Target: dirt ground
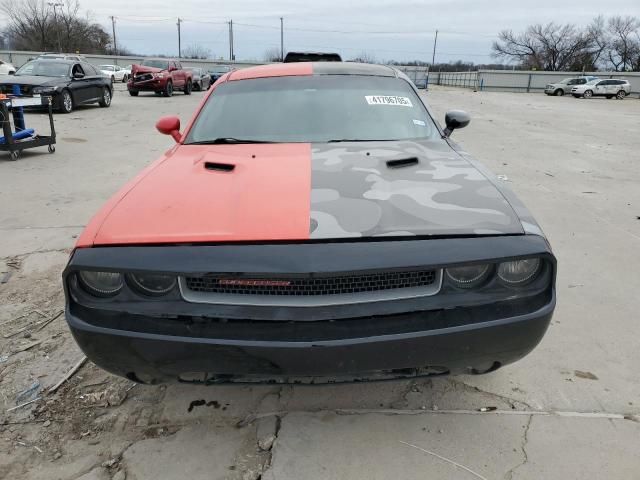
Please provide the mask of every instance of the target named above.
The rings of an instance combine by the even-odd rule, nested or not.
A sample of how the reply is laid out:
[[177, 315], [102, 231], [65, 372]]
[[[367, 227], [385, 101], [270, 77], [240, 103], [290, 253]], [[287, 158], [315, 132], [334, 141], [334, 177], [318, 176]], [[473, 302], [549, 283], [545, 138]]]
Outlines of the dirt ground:
[[[463, 108], [472, 114], [472, 125], [453, 136], [510, 185], [531, 209], [549, 237], [559, 261], [558, 306], [551, 328], [539, 347], [525, 359], [489, 375], [318, 387], [138, 385], [105, 373], [83, 358], [65, 326], [60, 275], [76, 237], [90, 217], [117, 188], [172, 144], [169, 138], [155, 133], [153, 126], [160, 115], [179, 114], [185, 123], [203, 95], [129, 98], [120, 86], [110, 109], [86, 108], [55, 118], [59, 137], [57, 153], [28, 152], [16, 163], [0, 155], [0, 478], [15, 479], [277, 479], [373, 479], [404, 478], [565, 479], [640, 478], [640, 400], [638, 315], [640, 300], [640, 100], [629, 98], [623, 101], [547, 97], [541, 94], [477, 93], [465, 90], [434, 88], [425, 95], [440, 119], [448, 108]], [[29, 114], [27, 125], [45, 128], [43, 115]], [[77, 371], [54, 392], [52, 388], [77, 366]]]

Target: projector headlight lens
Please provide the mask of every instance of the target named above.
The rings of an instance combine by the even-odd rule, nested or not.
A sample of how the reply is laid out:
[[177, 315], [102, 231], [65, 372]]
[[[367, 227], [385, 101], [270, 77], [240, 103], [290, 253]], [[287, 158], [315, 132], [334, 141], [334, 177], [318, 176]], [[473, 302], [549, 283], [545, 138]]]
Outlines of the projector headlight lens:
[[526, 284], [533, 280], [540, 271], [542, 263], [539, 258], [531, 258], [529, 259], [525, 259], [501, 263], [498, 268], [498, 278], [505, 284], [511, 286], [517, 286]]
[[98, 297], [111, 297], [116, 295], [123, 287], [124, 283], [122, 274], [115, 272], [85, 271], [80, 271], [78, 274], [79, 283], [86, 292]]
[[463, 288], [474, 288], [484, 283], [491, 273], [491, 264], [481, 264], [479, 265], [475, 265], [446, 268], [446, 274], [449, 279], [456, 287]]

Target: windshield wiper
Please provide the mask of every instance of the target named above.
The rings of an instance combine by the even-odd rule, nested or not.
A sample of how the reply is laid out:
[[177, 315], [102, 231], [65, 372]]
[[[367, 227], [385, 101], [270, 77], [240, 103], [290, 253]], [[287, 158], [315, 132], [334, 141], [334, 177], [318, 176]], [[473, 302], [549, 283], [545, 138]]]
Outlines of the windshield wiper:
[[240, 139], [232, 137], [222, 137], [211, 140], [205, 140], [201, 141], [191, 142], [187, 145], [202, 145], [225, 144], [264, 144], [275, 143], [277, 142], [258, 140], [244, 139]]

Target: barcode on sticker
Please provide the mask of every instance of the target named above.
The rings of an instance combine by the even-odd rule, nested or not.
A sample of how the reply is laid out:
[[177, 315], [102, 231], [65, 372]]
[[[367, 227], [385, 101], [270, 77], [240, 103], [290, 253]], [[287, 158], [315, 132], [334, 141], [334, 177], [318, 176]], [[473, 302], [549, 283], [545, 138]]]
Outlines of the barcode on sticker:
[[375, 95], [371, 96], [365, 96], [366, 100], [369, 105], [384, 105], [413, 107], [411, 100], [409, 98], [400, 96], [386, 96]]

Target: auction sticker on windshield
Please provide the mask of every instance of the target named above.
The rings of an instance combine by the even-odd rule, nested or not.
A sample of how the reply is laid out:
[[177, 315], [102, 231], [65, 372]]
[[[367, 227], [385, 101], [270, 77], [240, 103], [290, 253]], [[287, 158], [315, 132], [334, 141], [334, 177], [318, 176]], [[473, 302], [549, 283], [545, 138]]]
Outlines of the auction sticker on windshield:
[[366, 101], [370, 105], [386, 105], [413, 107], [411, 100], [407, 97], [397, 96], [390, 96], [375, 95], [371, 96], [365, 96]]

